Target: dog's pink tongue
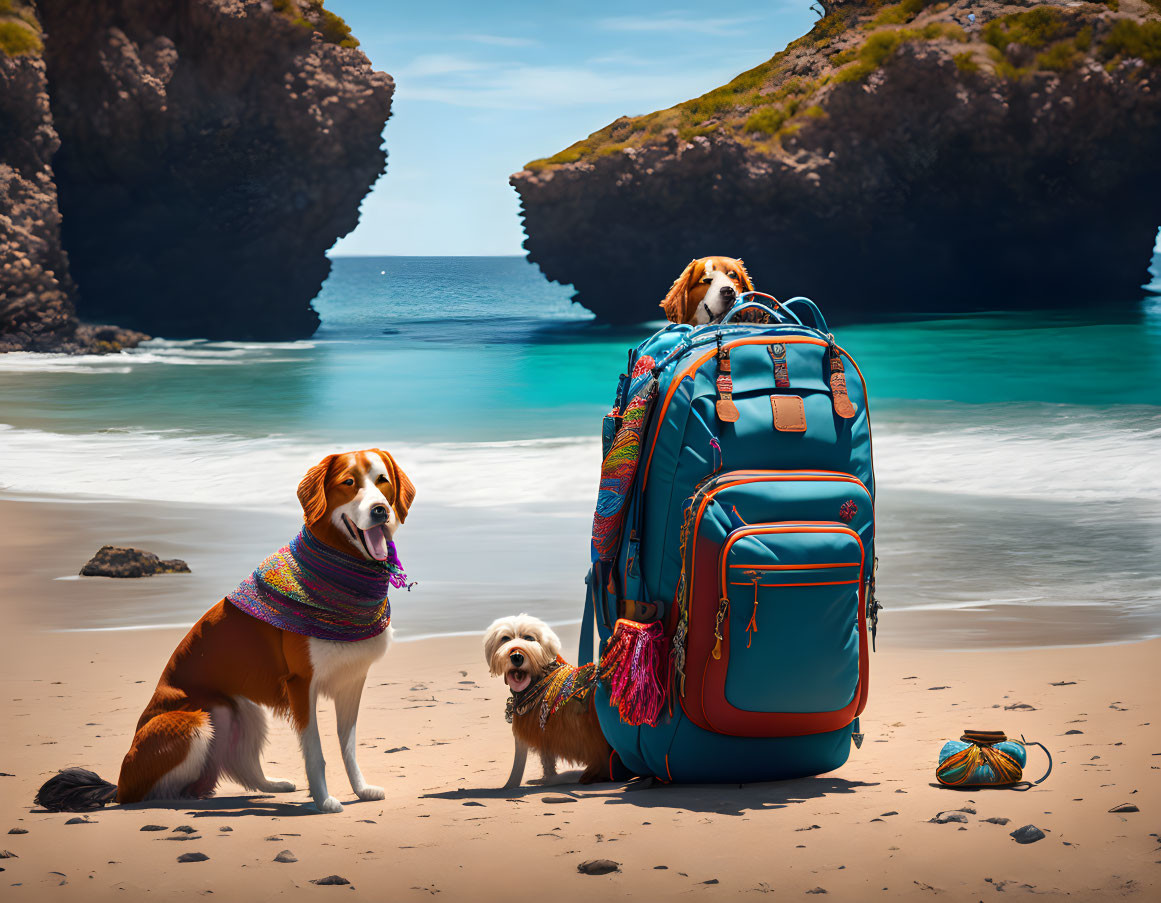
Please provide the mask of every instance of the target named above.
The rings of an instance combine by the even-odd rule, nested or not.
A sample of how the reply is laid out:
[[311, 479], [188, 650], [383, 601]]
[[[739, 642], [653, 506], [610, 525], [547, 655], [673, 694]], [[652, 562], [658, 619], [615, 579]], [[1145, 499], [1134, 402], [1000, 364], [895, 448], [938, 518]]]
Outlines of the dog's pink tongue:
[[528, 687], [531, 681], [531, 675], [525, 673], [517, 678], [511, 671], [505, 675], [505, 681], [513, 691], [519, 693]]
[[365, 537], [368, 548], [375, 559], [379, 561], [385, 561], [388, 557], [388, 550], [386, 533], [384, 526], [377, 526], [363, 532]]

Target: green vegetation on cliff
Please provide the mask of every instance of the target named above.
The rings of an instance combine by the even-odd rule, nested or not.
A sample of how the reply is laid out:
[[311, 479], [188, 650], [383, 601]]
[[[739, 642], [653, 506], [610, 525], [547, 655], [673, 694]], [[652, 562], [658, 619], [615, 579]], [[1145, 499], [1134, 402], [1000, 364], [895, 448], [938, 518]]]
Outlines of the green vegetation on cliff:
[[1101, 46], [1102, 55], [1113, 61], [1130, 58], [1138, 58], [1151, 65], [1161, 65], [1161, 21], [1146, 21], [1141, 23], [1128, 19], [1120, 19], [1115, 23]]
[[[906, 0], [889, 4], [881, 0], [851, 0], [828, 4], [828, 14], [817, 21], [811, 31], [762, 64], [745, 71], [725, 85], [670, 108], [635, 117], [624, 117], [550, 157], [530, 162], [526, 168], [535, 171], [673, 140], [688, 141], [701, 135], [722, 135], [759, 152], [778, 154], [782, 149], [782, 140], [826, 113], [828, 99], [842, 86], [866, 84], [906, 47], [927, 47], [944, 57], [971, 90], [979, 90], [981, 78], [1024, 79], [1036, 73], [1061, 74], [1086, 62], [1102, 62], [1111, 68], [1133, 58], [1155, 66], [1161, 58], [1161, 25], [1152, 10], [1161, 8], [1161, 0], [1108, 0], [1071, 5], [1062, 0], [1052, 0], [1029, 9], [1016, 0], [1004, 11], [986, 12], [968, 1]], [[966, 17], [978, 10], [975, 23]]]
[[43, 50], [40, 25], [30, 4], [19, 0], [0, 0], [0, 53], [12, 57], [27, 55], [40, 55]]
[[353, 35], [349, 26], [340, 16], [324, 8], [323, 0], [273, 0], [273, 8], [278, 12], [290, 18], [292, 23], [310, 32], [318, 32], [327, 42], [343, 47], [355, 48], [359, 46], [359, 42]]

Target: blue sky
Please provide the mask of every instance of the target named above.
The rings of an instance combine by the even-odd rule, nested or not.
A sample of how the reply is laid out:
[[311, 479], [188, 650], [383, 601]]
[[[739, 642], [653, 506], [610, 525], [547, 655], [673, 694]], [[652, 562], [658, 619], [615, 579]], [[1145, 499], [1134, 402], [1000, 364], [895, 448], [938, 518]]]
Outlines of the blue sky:
[[680, 6], [662, 2], [533, 3], [510, 0], [430, 0], [424, 3], [391, 3], [384, 0], [327, 0], [327, 6], [347, 20], [373, 64], [396, 78], [393, 114], [383, 134], [389, 154], [388, 170], [364, 202], [359, 228], [334, 246], [335, 255], [520, 255], [523, 238], [516, 195], [506, 180], [527, 161], [552, 154], [621, 116], [645, 113], [702, 94], [769, 57], [809, 29], [815, 18], [807, 0], [780, 0]]

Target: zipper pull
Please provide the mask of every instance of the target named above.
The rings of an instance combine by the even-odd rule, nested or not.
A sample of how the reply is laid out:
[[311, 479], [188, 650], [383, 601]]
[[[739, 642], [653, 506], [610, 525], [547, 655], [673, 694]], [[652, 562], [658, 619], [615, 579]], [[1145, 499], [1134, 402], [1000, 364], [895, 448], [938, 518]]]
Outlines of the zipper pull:
[[714, 633], [716, 640], [712, 653], [712, 657], [716, 660], [720, 660], [721, 656], [721, 649], [723, 640], [722, 625], [728, 611], [729, 603], [728, 598], [724, 597], [720, 599], [719, 606], [717, 613]]
[[752, 579], [754, 586], [754, 598], [752, 616], [746, 628], [747, 638], [747, 649], [751, 648], [753, 634], [757, 632], [758, 628], [756, 620], [758, 612], [758, 606], [759, 600], [758, 593], [758, 589], [760, 578], [760, 574], [753, 571], [745, 571], [744, 574]]

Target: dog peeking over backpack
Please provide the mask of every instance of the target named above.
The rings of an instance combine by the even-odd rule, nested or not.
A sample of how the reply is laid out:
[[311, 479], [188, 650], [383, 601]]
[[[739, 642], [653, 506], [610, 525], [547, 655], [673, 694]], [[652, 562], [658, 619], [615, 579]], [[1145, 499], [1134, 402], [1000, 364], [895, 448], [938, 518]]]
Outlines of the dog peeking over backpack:
[[[710, 256], [692, 260], [674, 282], [660, 305], [670, 322], [698, 326], [720, 322], [743, 294], [755, 292], [755, 287], [742, 259], [719, 256]], [[771, 315], [756, 308], [747, 308], [738, 312], [736, 322], [773, 323]], [[771, 302], [777, 307], [778, 301], [768, 295]]]

